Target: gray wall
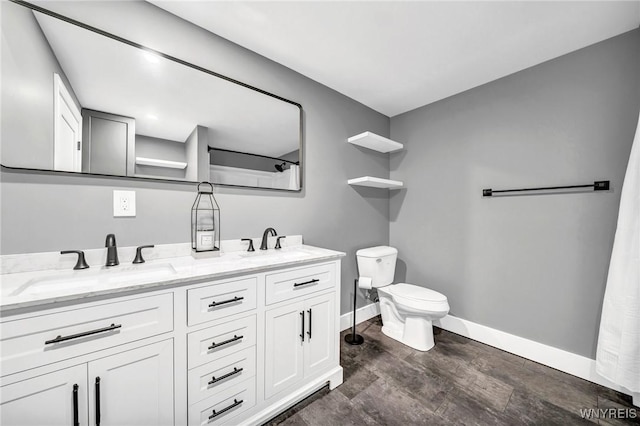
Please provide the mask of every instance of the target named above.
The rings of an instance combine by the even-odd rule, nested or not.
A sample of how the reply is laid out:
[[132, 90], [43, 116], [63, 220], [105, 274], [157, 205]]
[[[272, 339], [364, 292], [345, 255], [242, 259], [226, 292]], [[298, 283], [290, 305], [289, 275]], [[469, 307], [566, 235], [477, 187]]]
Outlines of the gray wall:
[[[391, 178], [405, 181], [407, 190], [393, 192], [390, 202], [390, 244], [399, 248], [399, 278], [440, 291], [448, 296], [453, 315], [594, 359], [603, 294], [618, 212], [620, 192], [640, 107], [640, 30], [635, 30], [438, 102], [392, 118], [391, 137], [405, 143], [406, 150], [391, 158]], [[611, 179], [612, 192], [482, 198], [482, 188], [500, 189], [585, 183]]]
[[2, 41], [2, 55], [4, 60], [0, 61], [3, 88], [1, 93], [2, 111], [0, 125], [2, 146], [1, 164], [18, 167], [53, 169], [53, 128], [54, 91], [53, 74], [58, 73], [80, 109], [73, 89], [58, 62], [32, 12], [27, 9], [9, 2], [1, 2], [0, 7], [5, 10], [16, 9], [16, 14], [1, 13]]
[[[349, 178], [367, 174], [388, 177], [389, 163], [387, 156], [367, 153], [345, 142], [348, 137], [367, 130], [389, 136], [389, 118], [378, 113], [289, 69], [178, 19], [148, 3], [140, 2], [120, 2], [116, 5], [102, 2], [43, 2], [46, 7], [186, 60], [227, 75], [300, 103], [304, 108], [304, 148], [303, 191], [299, 193], [248, 189], [216, 188], [216, 197], [221, 209], [221, 238], [226, 239], [260, 236], [266, 227], [272, 226], [281, 234], [304, 234], [305, 243], [347, 252], [342, 268], [343, 294], [341, 312], [349, 311], [351, 289], [356, 272], [355, 249], [389, 242], [389, 204], [387, 191], [358, 190], [346, 185]], [[190, 211], [197, 187], [193, 184], [153, 182], [115, 178], [83, 177], [3, 171], [1, 175], [1, 254], [103, 247], [106, 233], [115, 232], [119, 245], [126, 246], [148, 243], [176, 243], [189, 241]], [[112, 218], [112, 191], [119, 188], [136, 189], [137, 213], [136, 218]]]

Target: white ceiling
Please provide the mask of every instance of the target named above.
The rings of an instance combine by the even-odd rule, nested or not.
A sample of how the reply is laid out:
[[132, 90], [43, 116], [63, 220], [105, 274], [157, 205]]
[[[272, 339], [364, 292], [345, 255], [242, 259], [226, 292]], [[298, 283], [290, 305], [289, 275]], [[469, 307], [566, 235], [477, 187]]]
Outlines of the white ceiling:
[[538, 1], [534, 2], [512, 1], [279, 1], [151, 1], [156, 5], [195, 24], [297, 71], [358, 101], [388, 116], [393, 116], [453, 95], [636, 28], [640, 25], [640, 0], [630, 1]]

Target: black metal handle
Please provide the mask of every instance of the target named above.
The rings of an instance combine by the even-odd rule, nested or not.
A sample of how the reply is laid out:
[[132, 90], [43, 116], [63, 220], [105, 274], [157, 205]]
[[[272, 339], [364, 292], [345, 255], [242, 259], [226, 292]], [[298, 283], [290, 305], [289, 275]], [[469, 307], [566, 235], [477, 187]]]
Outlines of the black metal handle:
[[243, 335], [237, 336], [238, 335], [234, 335], [234, 337], [225, 341], [218, 343], [212, 342], [211, 346], [208, 347], [208, 350], [211, 350], [216, 348], [233, 342], [239, 340], [243, 338]]
[[225, 379], [239, 373], [243, 371], [243, 368], [240, 368], [234, 367], [234, 371], [228, 373], [222, 376], [218, 377], [213, 376], [211, 380], [208, 382], [208, 386], [209, 385], [215, 384], [215, 383]]
[[207, 306], [211, 307], [209, 308], [225, 304], [236, 302], [244, 299], [244, 297], [240, 297], [236, 296], [232, 299], [226, 300], [225, 301], [217, 302], [213, 301], [212, 303]]
[[276, 240], [276, 244], [274, 248], [277, 249], [282, 249], [280, 240], [284, 238], [286, 238], [286, 236], [278, 236]]
[[310, 342], [312, 335], [312, 310], [311, 308], [307, 311], [309, 315], [309, 329], [307, 333], [308, 335], [308, 339]]
[[249, 242], [249, 246], [247, 250], [249, 252], [254, 252], [255, 250], [253, 244], [253, 240], [249, 238], [244, 238], [240, 240], [243, 241], [247, 241]]
[[100, 426], [101, 417], [100, 406], [100, 377], [96, 377], [95, 380], [95, 422], [96, 426]]
[[300, 283], [294, 283], [294, 287], [298, 287], [301, 286], [315, 283], [321, 281], [318, 279], [313, 279], [308, 281]]
[[145, 245], [137, 247], [135, 257], [132, 263], [135, 264], [145, 263], [145, 261], [142, 255], [142, 249], [149, 248], [154, 248], [154, 245]]
[[301, 341], [304, 342], [305, 338], [305, 320], [304, 311], [302, 311], [300, 312], [301, 320], [301, 331], [300, 338], [301, 336]]
[[79, 388], [78, 384], [74, 384], [72, 393], [73, 399], [73, 426], [79, 426], [78, 405], [78, 388]]
[[79, 250], [65, 250], [60, 252], [60, 254], [77, 254], [78, 256], [77, 262], [73, 269], [76, 270], [80, 270], [89, 268], [89, 266], [86, 262], [85, 259], [84, 252]]
[[116, 325], [112, 323], [110, 326], [99, 329], [89, 331], [67, 336], [63, 336], [59, 335], [54, 339], [49, 340], [45, 341], [45, 345], [50, 344], [57, 343], [70, 340], [87, 336], [100, 333], [111, 331], [122, 327], [121, 323]]
[[210, 420], [226, 412], [243, 403], [243, 400], [238, 401], [238, 400], [234, 398], [234, 403], [229, 406], [218, 411], [214, 410], [213, 410], [212, 414], [207, 418]]

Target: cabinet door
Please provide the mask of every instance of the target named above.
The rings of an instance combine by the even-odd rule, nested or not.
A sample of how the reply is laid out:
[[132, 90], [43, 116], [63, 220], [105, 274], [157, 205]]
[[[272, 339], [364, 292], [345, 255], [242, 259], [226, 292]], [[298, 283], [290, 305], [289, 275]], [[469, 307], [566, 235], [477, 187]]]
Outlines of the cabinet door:
[[168, 340], [93, 361], [88, 364], [89, 384], [89, 417], [91, 424], [98, 424], [102, 426], [121, 425], [174, 425], [173, 372], [173, 339]]
[[334, 311], [335, 307], [333, 294], [329, 294], [309, 299], [305, 303], [305, 313], [307, 320], [305, 325], [306, 329], [305, 333], [307, 341], [304, 346], [304, 376], [307, 377], [316, 373], [320, 372], [330, 366], [334, 362], [335, 352], [335, 344], [336, 336]]
[[[53, 372], [1, 387], [2, 401], [0, 408], [0, 423], [4, 426], [32, 425], [65, 426], [71, 426], [75, 424], [86, 426], [88, 421], [87, 414], [87, 373], [86, 364]], [[77, 384], [76, 392], [74, 396], [74, 388]]]
[[266, 311], [265, 338], [265, 399], [270, 397], [301, 379], [303, 375], [303, 337], [306, 341], [305, 331], [303, 327], [304, 315], [304, 302], [299, 302]]

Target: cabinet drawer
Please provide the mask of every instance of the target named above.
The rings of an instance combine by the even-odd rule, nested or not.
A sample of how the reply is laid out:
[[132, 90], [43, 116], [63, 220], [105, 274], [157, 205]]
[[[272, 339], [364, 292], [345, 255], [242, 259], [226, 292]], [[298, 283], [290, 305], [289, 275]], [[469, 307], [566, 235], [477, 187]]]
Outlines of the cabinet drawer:
[[191, 326], [230, 315], [235, 314], [256, 308], [257, 294], [257, 276], [244, 279], [211, 285], [194, 289], [188, 290], [188, 325]]
[[188, 367], [193, 368], [255, 345], [256, 341], [256, 314], [248, 317], [214, 326], [195, 332], [189, 333], [188, 338]]
[[4, 375], [100, 350], [171, 331], [173, 330], [173, 295], [169, 293], [147, 297], [79, 308], [10, 321], [6, 321], [1, 324], [1, 370]]
[[266, 275], [266, 303], [267, 305], [290, 299], [323, 290], [329, 289], [335, 286], [335, 264], [331, 263], [286, 270], [282, 272], [274, 273]]
[[217, 393], [222, 392], [232, 387], [238, 383], [254, 376], [256, 372], [256, 346], [251, 347], [221, 358], [209, 363], [193, 369], [188, 372], [188, 387], [189, 403], [194, 403], [200, 401]]
[[211, 425], [238, 424], [241, 423], [233, 420], [240, 414], [256, 405], [256, 384], [255, 377], [242, 382], [226, 391], [199, 402], [190, 406], [189, 411], [189, 426]]

